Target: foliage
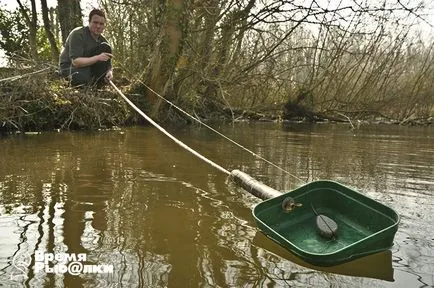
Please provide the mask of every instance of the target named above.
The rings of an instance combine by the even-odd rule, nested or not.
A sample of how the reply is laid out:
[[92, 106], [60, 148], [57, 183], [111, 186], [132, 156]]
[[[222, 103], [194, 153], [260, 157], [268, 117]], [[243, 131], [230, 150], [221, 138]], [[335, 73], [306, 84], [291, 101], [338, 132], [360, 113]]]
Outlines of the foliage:
[[20, 13], [19, 9], [13, 10], [15, 11], [10, 11], [0, 8], [0, 47], [5, 53], [9, 57], [13, 55], [24, 57], [27, 57], [29, 54], [29, 27], [27, 27], [21, 13]]
[[[40, 27], [37, 32], [37, 36], [38, 58], [39, 61], [48, 62], [50, 62], [52, 55], [51, 47], [46, 33], [43, 27]], [[60, 47], [60, 44], [58, 40], [57, 42], [57, 46]]]

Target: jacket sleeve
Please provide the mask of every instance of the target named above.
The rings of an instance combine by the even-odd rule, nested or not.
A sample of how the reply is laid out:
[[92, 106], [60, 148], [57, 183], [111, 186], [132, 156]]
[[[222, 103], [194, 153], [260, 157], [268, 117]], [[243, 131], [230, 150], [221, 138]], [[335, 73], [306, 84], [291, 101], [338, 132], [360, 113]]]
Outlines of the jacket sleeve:
[[71, 38], [69, 42], [69, 56], [71, 60], [75, 59], [79, 57], [85, 57], [84, 41], [83, 37], [83, 33], [81, 33], [81, 30], [76, 30], [72, 32], [70, 36]]

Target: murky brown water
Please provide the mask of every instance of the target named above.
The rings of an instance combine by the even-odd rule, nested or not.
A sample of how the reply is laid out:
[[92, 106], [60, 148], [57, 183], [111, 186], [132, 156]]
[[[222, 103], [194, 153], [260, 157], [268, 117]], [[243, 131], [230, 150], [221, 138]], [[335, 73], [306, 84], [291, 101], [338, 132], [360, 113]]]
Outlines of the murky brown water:
[[[343, 183], [395, 209], [402, 217], [392, 250], [320, 271], [296, 258], [263, 235], [256, 227], [250, 211], [259, 200], [230, 183], [224, 174], [195, 158], [152, 127], [142, 127], [92, 133], [44, 133], [40, 135], [20, 135], [0, 138], [0, 286], [11, 287], [300, 287], [421, 287], [434, 285], [434, 234], [433, 230], [434, 192], [434, 132], [433, 128], [385, 126], [363, 126], [355, 132], [342, 125], [284, 125], [271, 123], [224, 125], [214, 127], [305, 181], [329, 179]], [[203, 128], [195, 126], [168, 129], [178, 137], [228, 170], [240, 169], [279, 190], [290, 190], [301, 184], [294, 178], [245, 152]], [[31, 257], [36, 249], [51, 252], [87, 253], [87, 263], [113, 265], [113, 274], [47, 274], [42, 271], [34, 273], [35, 257]]]

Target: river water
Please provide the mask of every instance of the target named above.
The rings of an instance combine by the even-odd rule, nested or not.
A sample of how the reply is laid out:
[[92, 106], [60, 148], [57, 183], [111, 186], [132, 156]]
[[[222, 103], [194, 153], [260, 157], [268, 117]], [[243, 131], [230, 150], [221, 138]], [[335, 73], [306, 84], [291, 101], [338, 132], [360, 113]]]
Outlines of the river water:
[[[48, 132], [37, 135], [11, 135], [0, 138], [0, 286], [13, 287], [425, 287], [434, 285], [434, 194], [434, 130], [430, 127], [404, 127], [389, 125], [365, 125], [353, 131], [346, 125], [325, 124], [238, 123], [212, 125], [219, 131], [289, 172], [284, 172], [245, 151], [203, 127], [172, 127], [167, 129], [187, 144], [228, 170], [240, 169], [277, 190], [288, 191], [312, 180], [327, 179], [337, 181], [395, 209], [402, 219], [390, 250], [334, 267], [320, 268], [305, 263], [263, 235], [255, 224], [251, 209], [261, 201], [230, 182], [225, 174], [191, 155], [153, 127], [138, 127], [96, 132]], [[56, 256], [65, 251], [79, 263], [112, 269], [113, 273], [89, 273], [55, 273], [34, 267], [41, 264], [39, 257]], [[45, 251], [46, 255], [35, 257], [35, 251]], [[51, 268], [57, 262], [50, 261]]]

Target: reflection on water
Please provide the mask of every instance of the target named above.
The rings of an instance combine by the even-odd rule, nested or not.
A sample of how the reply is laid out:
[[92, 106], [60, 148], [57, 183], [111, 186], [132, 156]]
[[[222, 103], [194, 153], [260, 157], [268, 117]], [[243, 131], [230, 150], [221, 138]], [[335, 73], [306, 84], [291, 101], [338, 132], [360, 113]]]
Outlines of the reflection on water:
[[[250, 210], [260, 200], [238, 188], [219, 172], [184, 151], [151, 127], [144, 127], [94, 133], [45, 133], [41, 135], [11, 136], [0, 139], [0, 284], [13, 287], [111, 287], [180, 287], [212, 286], [231, 287], [286, 286], [417, 287], [433, 284], [434, 264], [433, 233], [426, 225], [433, 222], [433, 171], [431, 165], [434, 161], [433, 132], [431, 128], [414, 128], [391, 126], [368, 126], [354, 132], [341, 125], [283, 125], [269, 124], [214, 125], [219, 130], [305, 181], [329, 179], [341, 182], [395, 209], [402, 218], [391, 253], [385, 252], [335, 267], [319, 268], [303, 262], [265, 237], [255, 226]], [[201, 127], [179, 127], [170, 131], [206, 156], [229, 170], [240, 169], [273, 187], [285, 191], [297, 187], [301, 182], [243, 151]], [[34, 271], [36, 249], [51, 252], [87, 253], [86, 264], [112, 264], [114, 274], [50, 274]]]
[[[360, 258], [351, 262], [330, 267], [323, 267], [315, 266], [304, 261], [292, 253], [276, 243], [271, 241], [262, 233], [258, 232], [253, 240], [253, 245], [258, 246], [259, 250], [264, 249], [292, 262], [305, 267], [317, 270], [332, 273], [353, 276], [374, 278], [389, 281], [394, 281], [393, 277], [392, 254], [390, 250], [388, 250]], [[267, 256], [268, 253], [259, 253]]]

